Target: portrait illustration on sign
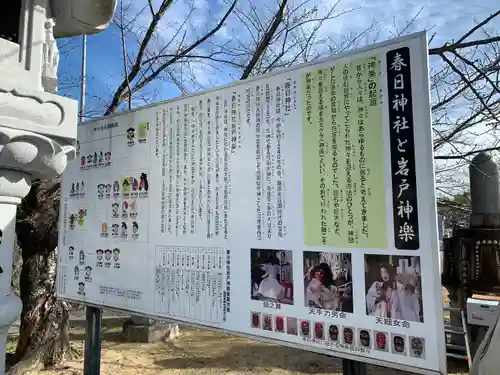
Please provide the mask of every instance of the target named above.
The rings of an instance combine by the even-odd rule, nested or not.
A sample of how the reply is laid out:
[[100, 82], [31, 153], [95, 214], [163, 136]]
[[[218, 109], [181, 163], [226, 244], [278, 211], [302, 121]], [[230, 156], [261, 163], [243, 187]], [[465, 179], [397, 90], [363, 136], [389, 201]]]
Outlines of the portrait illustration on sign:
[[105, 184], [101, 184], [103, 183], [99, 184], [98, 183], [97, 188], [98, 198], [102, 199], [104, 196], [105, 188]]
[[111, 206], [112, 208], [112, 217], [114, 218], [118, 218], [119, 216], [119, 210], [120, 204], [117, 202], [113, 202]]
[[131, 178], [129, 177], [125, 177], [121, 179], [122, 189], [122, 194], [126, 195], [131, 193], [130, 192]]
[[260, 328], [260, 313], [258, 312], [252, 312], [251, 315], [251, 326], [254, 328]]
[[129, 143], [132, 142], [132, 145], [135, 139], [135, 128], [132, 127], [128, 128], [126, 133], [127, 139]]
[[139, 143], [145, 143], [147, 139], [147, 136], [149, 128], [149, 123], [147, 122], [142, 122], [138, 124], [138, 130], [137, 139]]
[[85, 263], [85, 254], [83, 250], [80, 250], [79, 255], [79, 263], [80, 265], [84, 265]]
[[81, 296], [84, 296], [85, 294], [85, 283], [83, 282], [79, 282], [78, 285], [77, 294]]
[[139, 187], [139, 191], [141, 191], [148, 192], [149, 188], [149, 186], [148, 177], [146, 173], [141, 173], [140, 176]]

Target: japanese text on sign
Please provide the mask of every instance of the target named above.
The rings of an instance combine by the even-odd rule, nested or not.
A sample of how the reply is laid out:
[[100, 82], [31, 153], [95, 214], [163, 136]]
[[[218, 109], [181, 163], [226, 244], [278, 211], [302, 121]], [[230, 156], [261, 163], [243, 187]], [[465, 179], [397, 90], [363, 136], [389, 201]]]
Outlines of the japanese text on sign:
[[384, 181], [382, 126], [382, 110], [379, 99], [380, 75], [379, 61], [373, 57], [367, 57], [335, 67], [310, 71], [303, 74], [303, 133], [305, 242], [310, 246], [324, 246], [381, 248], [387, 245], [385, 220], [380, 220], [380, 215], [386, 212]]
[[390, 144], [392, 180], [394, 238], [396, 249], [417, 250], [419, 246], [417, 195], [415, 163], [415, 155], [412, 102], [410, 55], [409, 48], [405, 48], [389, 51], [386, 56], [387, 60], [388, 99], [390, 128]]

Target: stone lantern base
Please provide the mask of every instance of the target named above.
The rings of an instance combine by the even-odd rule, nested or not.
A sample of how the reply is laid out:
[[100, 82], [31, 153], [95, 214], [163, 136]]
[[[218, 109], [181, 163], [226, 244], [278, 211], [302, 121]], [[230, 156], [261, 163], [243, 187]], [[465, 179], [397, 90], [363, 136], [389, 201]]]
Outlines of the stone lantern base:
[[178, 324], [169, 324], [148, 319], [134, 316], [133, 317], [123, 322], [122, 327], [122, 334], [125, 340], [129, 342], [148, 343], [153, 343], [171, 341], [180, 336]]

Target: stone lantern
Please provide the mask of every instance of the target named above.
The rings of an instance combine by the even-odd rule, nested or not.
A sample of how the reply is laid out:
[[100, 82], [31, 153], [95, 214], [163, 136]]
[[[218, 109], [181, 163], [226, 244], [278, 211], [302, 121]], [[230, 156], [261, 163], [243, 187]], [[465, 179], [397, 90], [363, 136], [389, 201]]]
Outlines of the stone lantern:
[[12, 260], [15, 237], [15, 223], [17, 206], [29, 191], [33, 178], [55, 178], [63, 172], [69, 160], [74, 159], [77, 128], [77, 101], [57, 95], [57, 74], [59, 54], [55, 38], [102, 32], [110, 23], [116, 6], [116, 0], [9, 0], [4, 2], [0, 16], [0, 374], [4, 373], [6, 339], [9, 327], [20, 316], [21, 300], [11, 293]]

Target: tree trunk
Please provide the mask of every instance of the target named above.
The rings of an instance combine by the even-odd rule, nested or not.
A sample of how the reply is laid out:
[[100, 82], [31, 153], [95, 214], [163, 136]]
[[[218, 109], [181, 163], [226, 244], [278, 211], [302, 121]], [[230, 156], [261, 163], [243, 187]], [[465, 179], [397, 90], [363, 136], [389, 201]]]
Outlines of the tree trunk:
[[20, 278], [20, 296], [23, 306], [21, 317], [21, 324], [16, 352], [14, 356], [15, 366], [10, 369], [9, 374], [20, 374], [28, 370], [32, 371], [36, 367], [49, 367], [61, 361], [64, 355], [70, 350], [69, 332], [69, 311], [66, 303], [55, 299], [55, 284], [58, 234], [57, 229], [59, 205], [59, 181], [34, 182], [29, 194], [23, 201], [18, 210], [18, 219], [16, 230], [19, 246], [22, 252], [22, 268]]

